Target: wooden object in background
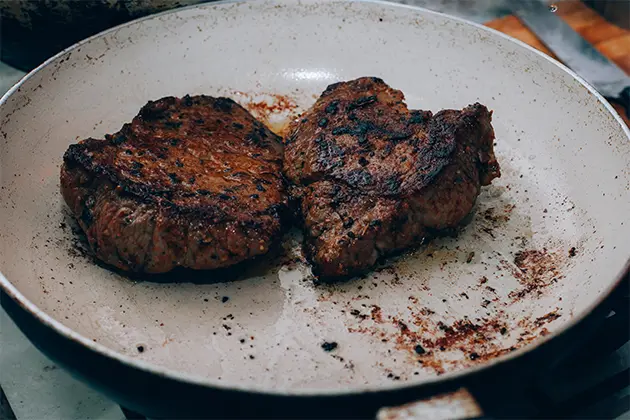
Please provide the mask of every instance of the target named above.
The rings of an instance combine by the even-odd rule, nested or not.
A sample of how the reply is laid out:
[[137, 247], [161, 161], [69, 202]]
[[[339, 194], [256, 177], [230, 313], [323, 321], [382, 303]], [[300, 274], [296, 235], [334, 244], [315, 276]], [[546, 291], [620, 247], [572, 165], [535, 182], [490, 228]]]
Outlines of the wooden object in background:
[[[556, 3], [558, 8], [556, 13], [597, 49], [626, 72], [630, 75], [630, 31], [621, 28], [609, 22], [592, 9], [577, 0], [568, 0]], [[485, 23], [487, 26], [505, 33], [524, 42], [556, 59], [558, 58], [515, 16], [508, 16]], [[626, 123], [630, 126], [630, 120], [620, 106], [613, 104]]]

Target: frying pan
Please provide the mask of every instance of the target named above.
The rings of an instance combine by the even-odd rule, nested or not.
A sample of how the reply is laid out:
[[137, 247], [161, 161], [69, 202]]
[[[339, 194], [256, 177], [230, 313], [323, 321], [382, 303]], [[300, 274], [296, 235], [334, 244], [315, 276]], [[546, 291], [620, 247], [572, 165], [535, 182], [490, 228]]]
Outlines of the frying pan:
[[[81, 42], [44, 63], [2, 98], [0, 113], [0, 278], [4, 307], [29, 338], [46, 354], [120, 403], [150, 416], [292, 416], [370, 416], [380, 407], [397, 405], [464, 386], [484, 405], [483, 387], [516, 391], [515, 387], [554, 359], [557, 349], [575, 345], [577, 337], [595, 328], [588, 315], [601, 309], [628, 271], [630, 251], [630, 146], [628, 129], [601, 96], [564, 66], [501, 34], [461, 20], [415, 8], [378, 2], [300, 1], [274, 1], [212, 3], [152, 16], [118, 27]], [[113, 271], [90, 260], [59, 193], [59, 165], [69, 143], [114, 132], [149, 100], [169, 95], [202, 94], [231, 96], [275, 129], [310, 105], [328, 84], [365, 75], [378, 76], [405, 93], [409, 108], [432, 109], [459, 108], [479, 100], [492, 110], [502, 177], [484, 189], [469, 220], [456, 237], [441, 238], [401, 256], [387, 260], [368, 275], [335, 285], [317, 285], [300, 255], [300, 232], [290, 231], [275, 252], [261, 259], [228, 271], [178, 272], [163, 277], [133, 278]], [[390, 409], [382, 416], [401, 414]]]

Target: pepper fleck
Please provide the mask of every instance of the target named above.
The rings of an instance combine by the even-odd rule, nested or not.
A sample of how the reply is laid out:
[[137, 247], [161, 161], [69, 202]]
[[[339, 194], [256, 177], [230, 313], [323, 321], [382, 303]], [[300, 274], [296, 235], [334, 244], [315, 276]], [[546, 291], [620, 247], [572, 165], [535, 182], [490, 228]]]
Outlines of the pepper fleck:
[[338, 344], [335, 342], [324, 342], [321, 346], [324, 351], [329, 352], [333, 351], [334, 350], [338, 347]]

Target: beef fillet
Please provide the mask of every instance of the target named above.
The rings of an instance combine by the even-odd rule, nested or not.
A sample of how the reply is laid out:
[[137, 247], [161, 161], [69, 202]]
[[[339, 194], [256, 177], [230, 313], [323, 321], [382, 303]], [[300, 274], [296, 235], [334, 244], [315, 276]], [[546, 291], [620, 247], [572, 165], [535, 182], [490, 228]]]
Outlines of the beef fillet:
[[282, 145], [279, 138], [232, 100], [205, 96], [188, 96], [181, 98], [167, 97], [147, 104], [134, 119], [116, 134], [106, 136], [105, 140], [88, 139], [70, 146], [65, 154], [61, 174], [61, 189], [63, 196], [85, 233], [95, 255], [105, 262], [123, 270], [151, 273], [162, 273], [177, 267], [210, 269], [228, 266], [266, 252], [281, 232], [281, 217], [287, 204], [281, 171], [282, 163]]
[[484, 105], [474, 104], [462, 110], [443, 110], [434, 115], [429, 111], [410, 111], [405, 104], [403, 94], [377, 78], [364, 78], [333, 84], [327, 88], [313, 106], [292, 124], [285, 139], [284, 171], [292, 186], [289, 191], [299, 206], [305, 234], [305, 250], [316, 275], [326, 278], [361, 274], [372, 267], [379, 258], [419, 243], [437, 231], [456, 227], [471, 210], [482, 186], [487, 185], [501, 173], [493, 151], [494, 132], [491, 123], [491, 113]]

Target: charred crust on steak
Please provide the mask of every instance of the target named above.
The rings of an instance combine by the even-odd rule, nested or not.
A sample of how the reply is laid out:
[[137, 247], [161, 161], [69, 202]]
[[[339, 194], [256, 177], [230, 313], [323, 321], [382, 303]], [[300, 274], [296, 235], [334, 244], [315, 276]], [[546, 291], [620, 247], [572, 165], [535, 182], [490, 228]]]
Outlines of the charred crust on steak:
[[[175, 201], [169, 204], [172, 209], [184, 213], [195, 213], [208, 216], [218, 213], [222, 216], [232, 211], [218, 211], [224, 204], [199, 198], [203, 193], [195, 194], [199, 199], [186, 199], [187, 193], [207, 190], [197, 173], [208, 171], [208, 160], [193, 161], [174, 147], [166, 147], [162, 145], [199, 148], [207, 155], [217, 155], [229, 161], [231, 155], [229, 148], [237, 150], [237, 155], [256, 173], [255, 177], [251, 175], [252, 171], [241, 171], [233, 175], [239, 181], [221, 176], [219, 183], [233, 185], [250, 182], [254, 191], [261, 192], [257, 187], [261, 182], [273, 186], [274, 201], [282, 201], [283, 181], [278, 172], [281, 159], [281, 139], [256, 120], [243, 108], [230, 99], [198, 96], [185, 99], [169, 97], [146, 104], [131, 124], [125, 124], [122, 131], [111, 136], [109, 142], [93, 139], [88, 139], [70, 146], [64, 155], [64, 163], [70, 168], [79, 166], [88, 172], [100, 177], [104, 177], [124, 191], [148, 202], [163, 201], [170, 196]], [[206, 122], [204, 127], [191, 126], [191, 115], [207, 115], [204, 121], [216, 121], [208, 114], [216, 114], [216, 110], [221, 114], [227, 113], [239, 121], [235, 123], [249, 128], [249, 134], [243, 139], [242, 135], [232, 133], [228, 125]], [[170, 118], [175, 115], [186, 128], [163, 128], [161, 118]], [[181, 181], [193, 177], [196, 185], [192, 187]], [[258, 207], [251, 210], [251, 215], [265, 212], [265, 208]], [[231, 170], [218, 164], [215, 169], [227, 172]], [[212, 143], [212, 139], [225, 139], [217, 144]], [[155, 158], [167, 161], [158, 165]], [[113, 147], [125, 143], [125, 149]], [[125, 142], [113, 141], [119, 138], [126, 138]], [[237, 208], [232, 208], [234, 214], [240, 213]], [[210, 136], [206, 134], [207, 129], [214, 133]], [[160, 136], [166, 141], [158, 141]], [[158, 136], [154, 142], [152, 136]]]

